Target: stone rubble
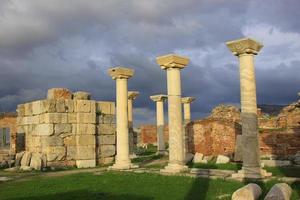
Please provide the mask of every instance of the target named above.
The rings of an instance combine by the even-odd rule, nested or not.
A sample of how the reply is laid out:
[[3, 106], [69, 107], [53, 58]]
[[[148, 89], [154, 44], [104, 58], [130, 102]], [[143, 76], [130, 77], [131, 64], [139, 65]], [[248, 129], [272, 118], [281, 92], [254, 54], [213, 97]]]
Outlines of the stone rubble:
[[264, 200], [290, 200], [292, 192], [292, 189], [288, 184], [284, 183], [277, 183], [279, 184], [275, 184], [267, 194]]
[[232, 200], [255, 200], [259, 198], [262, 193], [262, 191], [260, 187], [257, 184], [251, 183], [235, 191], [232, 196]]

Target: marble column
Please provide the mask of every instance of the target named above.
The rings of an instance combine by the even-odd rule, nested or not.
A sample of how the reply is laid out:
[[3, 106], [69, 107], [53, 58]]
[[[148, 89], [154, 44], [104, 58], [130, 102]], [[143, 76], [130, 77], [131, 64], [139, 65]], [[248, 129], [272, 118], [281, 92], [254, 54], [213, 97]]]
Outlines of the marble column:
[[161, 171], [168, 173], [177, 173], [188, 170], [188, 168], [185, 164], [185, 159], [183, 147], [183, 131], [182, 116], [181, 93], [181, 83], [180, 70], [184, 68], [189, 63], [189, 59], [184, 57], [179, 56], [174, 54], [171, 54], [163, 56], [157, 58], [157, 62], [161, 67], [161, 69], [166, 70], [167, 74], [168, 101], [168, 109], [169, 131], [169, 161], [167, 166]]
[[159, 95], [154, 95], [149, 97], [152, 99], [155, 103], [156, 101], [156, 113], [157, 131], [157, 153], [160, 154], [165, 154], [166, 152], [164, 137], [164, 110], [163, 106], [164, 102], [167, 98], [167, 95], [163, 95], [161, 94]]
[[260, 152], [258, 134], [257, 102], [256, 97], [256, 82], [255, 78], [254, 57], [262, 49], [263, 45], [256, 41], [252, 39], [248, 38], [244, 38], [239, 40], [231, 41], [226, 43], [227, 47], [232, 51], [234, 55], [238, 57], [240, 66], [240, 84], [241, 106], [242, 133], [243, 159], [243, 165], [242, 169], [237, 174], [233, 174], [233, 177], [242, 178], [261, 178], [272, 175], [268, 173], [260, 167]]
[[136, 157], [134, 153], [134, 143], [135, 145], [134, 138], [133, 121], [133, 102], [139, 94], [139, 92], [137, 91], [128, 91], [128, 117], [129, 135], [129, 152], [131, 157]]
[[128, 123], [128, 101], [127, 103], [128, 96], [127, 85], [128, 79], [134, 75], [134, 70], [132, 69], [121, 67], [116, 67], [108, 70], [109, 75], [116, 81], [116, 115], [117, 137], [117, 151], [114, 165], [109, 168], [115, 170], [123, 170], [132, 168], [136, 168], [137, 166], [132, 164], [129, 155], [129, 146]]
[[188, 155], [189, 151], [188, 150], [188, 142], [189, 144], [188, 138], [188, 134], [186, 129], [186, 125], [191, 121], [191, 113], [190, 104], [196, 99], [193, 97], [184, 97], [181, 99], [182, 105], [183, 103], [184, 117], [183, 116], [184, 125], [183, 130], [184, 134], [183, 139], [184, 143], [184, 150], [185, 160], [186, 162], [190, 161], [190, 159], [191, 155]]

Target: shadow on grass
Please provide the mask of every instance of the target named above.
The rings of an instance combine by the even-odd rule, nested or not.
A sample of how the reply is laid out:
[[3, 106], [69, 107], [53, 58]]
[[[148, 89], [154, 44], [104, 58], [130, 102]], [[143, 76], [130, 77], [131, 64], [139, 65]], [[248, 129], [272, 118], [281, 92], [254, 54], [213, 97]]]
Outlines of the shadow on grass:
[[106, 193], [98, 192], [94, 192], [86, 190], [78, 190], [70, 192], [53, 194], [48, 194], [40, 196], [33, 196], [21, 198], [9, 198], [4, 200], [42, 200], [40, 199], [47, 200], [83, 200], [81, 199], [90, 200], [151, 200], [155, 199], [152, 197], [138, 196], [140, 195], [124, 194], [118, 195]]
[[196, 178], [193, 182], [193, 183], [190, 189], [184, 198], [184, 200], [203, 200], [207, 199], [207, 194], [209, 187], [209, 178], [200, 178], [202, 179]]

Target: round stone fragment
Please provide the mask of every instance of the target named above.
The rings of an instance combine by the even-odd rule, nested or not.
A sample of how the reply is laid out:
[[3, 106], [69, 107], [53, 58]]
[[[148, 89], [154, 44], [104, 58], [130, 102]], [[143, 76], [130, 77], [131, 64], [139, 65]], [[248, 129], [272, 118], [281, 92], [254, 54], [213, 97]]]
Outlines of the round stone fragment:
[[66, 88], [51, 88], [50, 90], [49, 88], [47, 95], [47, 99], [72, 99], [72, 92]]
[[249, 184], [235, 191], [232, 196], [232, 200], [254, 200], [258, 199], [262, 192], [261, 188], [256, 184], [252, 183]]
[[90, 100], [91, 96], [90, 93], [82, 91], [77, 91], [79, 92], [75, 92], [73, 95], [73, 99], [82, 100]]
[[265, 200], [289, 200], [291, 196], [292, 192], [292, 189], [288, 184], [284, 183], [277, 183], [279, 184], [275, 184], [268, 193], [265, 198]]

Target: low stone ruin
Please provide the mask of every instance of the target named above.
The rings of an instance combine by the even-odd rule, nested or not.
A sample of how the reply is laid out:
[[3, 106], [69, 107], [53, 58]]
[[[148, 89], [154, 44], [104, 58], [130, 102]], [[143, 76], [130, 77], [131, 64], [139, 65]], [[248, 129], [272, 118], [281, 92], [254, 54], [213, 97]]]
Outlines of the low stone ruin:
[[[26, 137], [25, 148], [25, 152], [22, 156], [20, 166], [28, 166], [35, 169], [39, 169], [46, 166], [76, 166], [80, 168], [90, 167], [94, 167], [98, 164], [104, 164], [113, 162], [115, 153], [115, 102], [107, 102], [90, 100], [90, 94], [85, 92], [79, 92], [71, 93], [68, 89], [62, 88], [54, 88], [48, 90], [47, 99], [27, 103], [18, 105], [17, 112], [18, 113], [17, 122], [18, 133], [25, 133]], [[18, 163], [16, 158], [16, 164]]]

